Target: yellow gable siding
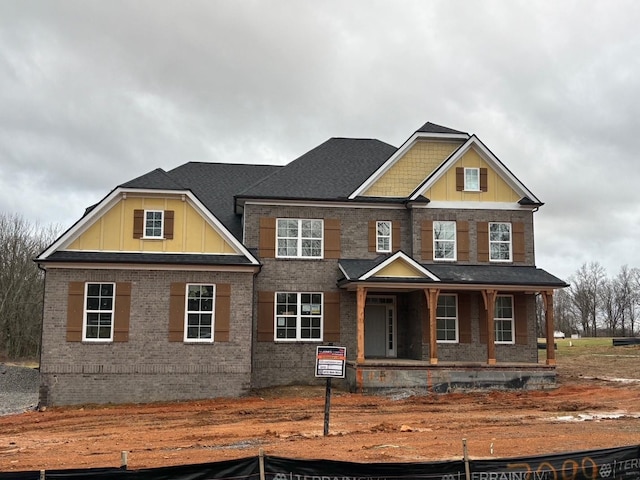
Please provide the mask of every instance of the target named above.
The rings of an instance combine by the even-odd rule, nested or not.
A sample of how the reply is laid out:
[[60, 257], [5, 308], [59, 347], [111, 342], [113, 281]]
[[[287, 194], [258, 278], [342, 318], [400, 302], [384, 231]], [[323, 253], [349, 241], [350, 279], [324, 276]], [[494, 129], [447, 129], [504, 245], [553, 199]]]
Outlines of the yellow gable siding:
[[[491, 202], [518, 202], [522, 197], [508, 185], [486, 161], [471, 147], [459, 160], [456, 164], [449, 168], [443, 176], [429, 189], [423, 195], [433, 201], [468, 201]], [[472, 192], [456, 191], [456, 167], [479, 168], [487, 168], [488, 175], [487, 180], [487, 192]]]
[[[190, 203], [179, 198], [159, 198], [137, 197], [129, 195], [126, 199], [122, 199], [99, 218], [66, 248], [70, 250], [145, 252], [200, 253], [233, 254], [235, 250], [198, 212]], [[133, 235], [134, 210], [170, 210], [174, 212], [174, 228], [173, 239], [135, 239]]]
[[432, 173], [454, 150], [460, 146], [462, 142], [418, 141], [402, 158], [398, 159], [394, 165], [362, 195], [368, 196], [385, 197], [406, 197]]
[[377, 272], [373, 277], [406, 277], [421, 278], [425, 276], [412, 266], [402, 260], [396, 260], [396, 261]]

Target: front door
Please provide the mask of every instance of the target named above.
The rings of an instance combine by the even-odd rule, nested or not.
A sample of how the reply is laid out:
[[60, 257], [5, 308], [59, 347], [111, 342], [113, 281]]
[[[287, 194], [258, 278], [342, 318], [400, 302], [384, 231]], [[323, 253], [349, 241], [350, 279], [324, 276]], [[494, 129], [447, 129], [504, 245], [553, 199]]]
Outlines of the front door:
[[365, 308], [365, 358], [384, 358], [396, 356], [396, 335], [395, 312], [395, 302], [393, 297], [368, 296]]

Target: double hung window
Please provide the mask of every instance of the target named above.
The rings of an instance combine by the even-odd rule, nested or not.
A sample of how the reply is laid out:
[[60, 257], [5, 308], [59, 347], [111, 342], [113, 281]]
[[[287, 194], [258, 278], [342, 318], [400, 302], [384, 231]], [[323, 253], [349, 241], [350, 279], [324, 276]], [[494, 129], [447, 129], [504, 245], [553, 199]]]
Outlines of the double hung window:
[[480, 191], [480, 168], [464, 168], [464, 191]]
[[376, 221], [376, 251], [383, 253], [391, 252], [392, 248], [392, 221]]
[[209, 284], [187, 284], [185, 318], [184, 342], [213, 342], [215, 295], [215, 285]]
[[433, 250], [434, 260], [447, 260], [456, 261], [456, 221], [433, 221], [433, 236], [434, 246]]
[[277, 247], [276, 245], [277, 257], [282, 258], [322, 258], [323, 246], [323, 220], [295, 219], [277, 219], [276, 235]]
[[452, 294], [442, 294], [438, 296], [438, 300], [436, 312], [436, 325], [437, 341], [444, 343], [454, 343], [458, 342], [458, 328], [457, 305], [457, 296]]
[[496, 296], [494, 320], [495, 328], [495, 343], [511, 344], [514, 343], [514, 321], [513, 296]]
[[277, 292], [275, 306], [275, 335], [277, 341], [318, 341], [322, 340], [323, 307], [323, 293]]
[[83, 332], [83, 340], [90, 341], [113, 341], [113, 325], [115, 306], [115, 283], [85, 283], [85, 310]]
[[489, 243], [490, 261], [502, 261], [507, 262], [512, 260], [512, 246], [511, 223], [496, 222], [494, 223], [489, 223]]
[[164, 211], [160, 210], [146, 210], [144, 214], [145, 218], [144, 236], [146, 238], [163, 238], [164, 222]]

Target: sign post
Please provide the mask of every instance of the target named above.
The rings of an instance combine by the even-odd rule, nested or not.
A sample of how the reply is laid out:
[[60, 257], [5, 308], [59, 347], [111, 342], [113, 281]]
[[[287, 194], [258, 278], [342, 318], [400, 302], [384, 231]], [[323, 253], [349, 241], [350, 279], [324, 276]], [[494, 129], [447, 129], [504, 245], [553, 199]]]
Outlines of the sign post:
[[331, 378], [344, 378], [346, 365], [346, 347], [331, 346], [317, 346], [316, 363], [316, 369], [315, 376], [321, 378], [326, 378], [325, 406], [324, 425], [324, 436], [328, 436], [329, 430], [330, 407], [331, 391]]

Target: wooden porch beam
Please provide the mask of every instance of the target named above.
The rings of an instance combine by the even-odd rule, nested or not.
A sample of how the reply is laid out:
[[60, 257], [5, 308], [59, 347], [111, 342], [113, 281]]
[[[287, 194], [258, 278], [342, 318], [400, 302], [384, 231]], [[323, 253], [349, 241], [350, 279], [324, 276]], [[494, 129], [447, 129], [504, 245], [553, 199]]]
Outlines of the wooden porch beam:
[[487, 319], [487, 364], [492, 365], [496, 365], [495, 346], [495, 327], [494, 323], [495, 311], [495, 303], [497, 294], [497, 290], [483, 290], [482, 293], [484, 301]]
[[365, 357], [365, 309], [367, 288], [359, 286], [357, 288], [357, 363], [364, 363]]
[[547, 352], [546, 365], [556, 365], [554, 334], [555, 329], [554, 322], [554, 315], [553, 290], [542, 292], [545, 310], [546, 332], [546, 348]]
[[438, 363], [437, 338], [437, 303], [440, 290], [431, 288], [423, 290], [426, 298], [429, 314], [429, 340], [430, 360], [430, 364], [435, 365]]

